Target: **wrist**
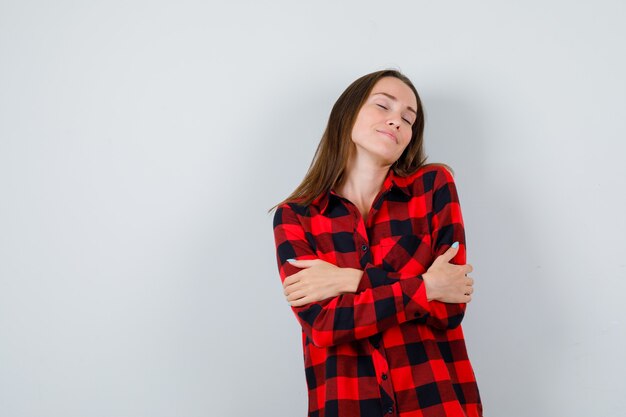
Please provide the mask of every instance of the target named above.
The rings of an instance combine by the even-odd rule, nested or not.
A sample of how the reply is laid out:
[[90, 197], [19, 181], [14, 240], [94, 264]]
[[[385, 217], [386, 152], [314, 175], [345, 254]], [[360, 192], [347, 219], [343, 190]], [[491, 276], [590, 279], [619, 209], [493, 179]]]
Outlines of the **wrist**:
[[355, 293], [357, 289], [363, 274], [363, 271], [358, 269], [352, 268], [345, 268], [346, 279], [342, 280], [341, 279], [342, 285], [341, 291], [345, 293]]
[[432, 277], [427, 271], [426, 273], [422, 274], [422, 279], [425, 286], [426, 297], [429, 302], [437, 299], [436, 291], [433, 285]]

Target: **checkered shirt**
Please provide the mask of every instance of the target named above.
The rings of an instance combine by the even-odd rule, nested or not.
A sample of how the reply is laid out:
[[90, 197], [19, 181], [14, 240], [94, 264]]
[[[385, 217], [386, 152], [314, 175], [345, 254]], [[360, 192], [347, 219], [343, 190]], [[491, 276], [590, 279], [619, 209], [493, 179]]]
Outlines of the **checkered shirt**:
[[467, 305], [428, 301], [421, 276], [438, 256], [445, 252], [456, 240], [461, 246], [452, 263], [466, 264], [465, 232], [457, 192], [452, 175], [440, 165], [427, 165], [406, 178], [389, 172], [365, 222], [355, 205], [332, 191], [319, 195], [308, 207], [286, 202], [277, 208], [274, 218], [274, 231], [280, 280], [301, 270], [288, 263], [287, 259], [320, 259], [341, 267], [357, 268], [364, 271], [357, 291], [292, 309], [302, 328], [302, 342], [309, 403], [309, 417], [355, 417], [394, 416], [405, 417], [482, 416], [482, 407], [474, 373], [468, 357], [461, 324]]

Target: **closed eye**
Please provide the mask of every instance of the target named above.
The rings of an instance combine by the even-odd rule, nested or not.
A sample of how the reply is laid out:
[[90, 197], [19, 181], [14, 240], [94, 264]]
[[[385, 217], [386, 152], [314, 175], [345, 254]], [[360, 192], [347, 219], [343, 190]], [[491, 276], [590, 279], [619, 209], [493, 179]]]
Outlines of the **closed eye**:
[[412, 125], [412, 123], [408, 120], [404, 118], [403, 117], [403, 121], [410, 125]]
[[386, 110], [389, 109], [383, 105], [379, 104], [375, 104], [378, 106], [381, 108], [382, 108]]

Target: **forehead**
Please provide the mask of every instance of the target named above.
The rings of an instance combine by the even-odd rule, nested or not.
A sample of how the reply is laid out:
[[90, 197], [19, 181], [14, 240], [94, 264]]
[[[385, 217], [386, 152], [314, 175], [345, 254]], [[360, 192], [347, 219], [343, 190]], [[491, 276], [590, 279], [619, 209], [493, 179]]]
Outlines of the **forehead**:
[[370, 96], [380, 93], [386, 93], [393, 96], [405, 106], [412, 107], [414, 110], [417, 106], [417, 101], [415, 95], [409, 86], [399, 79], [394, 77], [384, 77], [375, 84], [370, 93]]

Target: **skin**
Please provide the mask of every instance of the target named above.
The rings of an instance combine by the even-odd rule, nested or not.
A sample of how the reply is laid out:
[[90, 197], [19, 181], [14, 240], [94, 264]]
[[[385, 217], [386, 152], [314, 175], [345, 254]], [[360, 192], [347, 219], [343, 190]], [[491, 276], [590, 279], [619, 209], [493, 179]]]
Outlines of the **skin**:
[[[411, 127], [416, 117], [413, 109], [417, 109], [417, 101], [411, 89], [400, 80], [394, 77], [385, 77], [378, 81], [358, 113], [351, 135], [354, 147], [347, 164], [345, 181], [335, 191], [352, 202], [359, 210], [366, 222], [372, 204], [382, 185], [390, 167], [399, 158], [411, 139]], [[302, 269], [284, 280], [283, 285], [286, 299], [292, 306], [297, 307], [343, 294], [355, 293], [363, 273], [360, 269], [342, 268], [319, 259], [314, 260], [290, 260], [293, 265]], [[443, 255], [439, 256], [422, 276], [424, 281], [428, 300], [436, 300], [449, 303], [470, 303], [474, 280], [466, 275], [474, 270], [471, 265], [457, 265], [449, 263], [458, 251], [458, 247], [451, 247]]]

